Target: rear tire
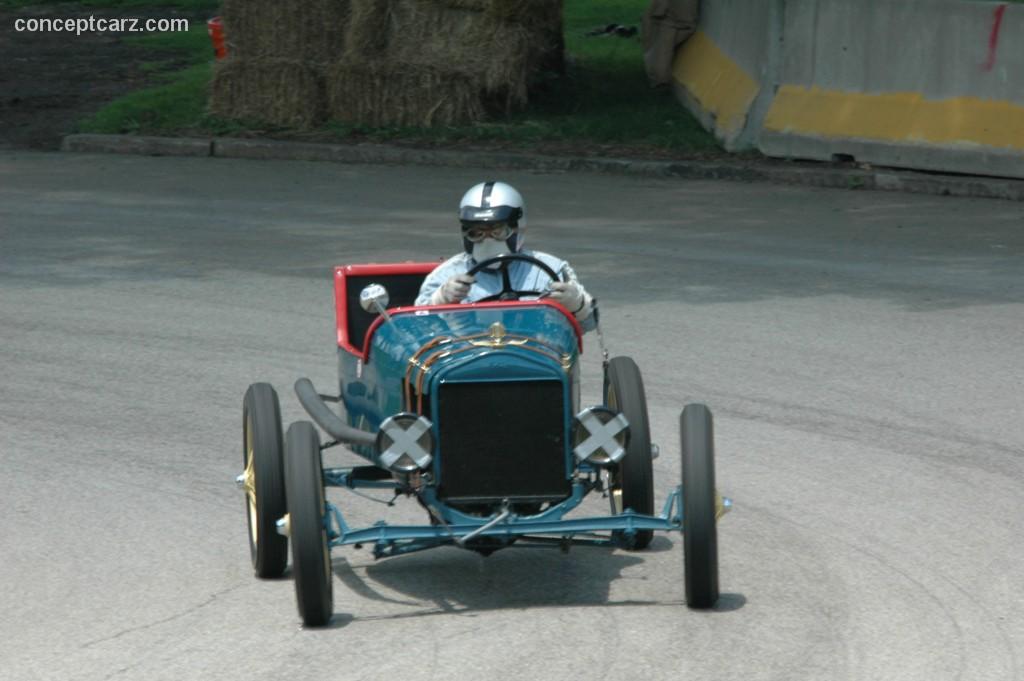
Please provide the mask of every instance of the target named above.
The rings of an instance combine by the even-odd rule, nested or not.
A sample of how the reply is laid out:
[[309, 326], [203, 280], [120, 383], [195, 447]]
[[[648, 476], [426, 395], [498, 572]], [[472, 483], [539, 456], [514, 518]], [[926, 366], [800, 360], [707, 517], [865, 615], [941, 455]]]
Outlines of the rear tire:
[[333, 615], [332, 571], [325, 519], [326, 507], [319, 437], [311, 422], [301, 421], [290, 424], [285, 439], [286, 465], [285, 476], [290, 524], [293, 569], [298, 610], [304, 624], [311, 627], [325, 626]]
[[249, 532], [249, 542], [252, 565], [257, 576], [261, 578], [273, 578], [282, 576], [287, 564], [288, 540], [276, 532], [276, 521], [286, 513], [286, 500], [284, 484], [282, 433], [279, 399], [272, 386], [266, 383], [257, 383], [249, 386], [243, 400], [243, 464], [245, 472], [246, 510]]
[[[618, 514], [627, 508], [644, 515], [654, 515], [653, 470], [649, 424], [645, 393], [641, 373], [635, 362], [630, 357], [616, 357], [611, 360], [606, 370], [604, 392], [606, 405], [613, 410], [621, 412], [629, 422], [630, 434], [625, 456], [616, 467], [609, 470], [609, 491], [613, 514]], [[617, 544], [628, 550], [641, 550], [649, 545], [653, 536], [653, 530], [639, 530], [631, 537], [620, 531], [612, 532]]]
[[713, 608], [719, 597], [719, 584], [714, 464], [713, 422], [710, 410], [704, 404], [690, 404], [685, 407], [680, 418], [682, 449], [682, 492], [684, 547], [684, 574], [687, 606], [696, 609]]

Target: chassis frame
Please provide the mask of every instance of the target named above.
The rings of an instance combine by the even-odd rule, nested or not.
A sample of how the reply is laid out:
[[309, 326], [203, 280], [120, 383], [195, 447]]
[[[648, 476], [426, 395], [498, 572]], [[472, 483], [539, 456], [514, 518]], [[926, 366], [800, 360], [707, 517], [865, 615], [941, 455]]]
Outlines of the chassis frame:
[[[628, 509], [617, 515], [570, 518], [565, 517], [579, 506], [590, 492], [604, 490], [599, 477], [578, 478], [573, 482], [571, 495], [565, 500], [533, 515], [518, 515], [506, 503], [500, 512], [487, 517], [466, 514], [440, 502], [429, 487], [422, 490], [420, 500], [439, 522], [435, 525], [397, 525], [380, 521], [368, 527], [355, 529], [349, 526], [337, 505], [327, 500], [324, 520], [330, 548], [351, 545], [358, 547], [372, 542], [374, 558], [395, 556], [447, 545], [463, 545], [478, 537], [500, 538], [508, 545], [520, 538], [546, 544], [556, 543], [565, 549], [575, 543], [612, 547], [618, 543], [614, 537], [595, 533], [619, 531], [629, 538], [639, 530], [678, 532], [683, 531], [683, 512], [681, 502], [681, 487], [675, 487], [665, 500], [661, 513], [655, 516], [640, 514]], [[324, 486], [353, 490], [359, 489], [396, 490], [395, 482], [388, 480], [369, 480], [354, 474], [360, 468], [332, 468], [323, 470]], [[716, 503], [716, 515], [720, 516], [731, 508], [732, 502], [727, 498], [719, 497]]]

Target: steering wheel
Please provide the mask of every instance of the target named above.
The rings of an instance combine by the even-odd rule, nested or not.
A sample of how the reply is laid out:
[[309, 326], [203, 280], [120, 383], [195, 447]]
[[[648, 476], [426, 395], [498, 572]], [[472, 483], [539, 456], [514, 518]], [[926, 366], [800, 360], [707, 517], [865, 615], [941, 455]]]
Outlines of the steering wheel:
[[544, 297], [548, 292], [531, 290], [513, 290], [508, 271], [508, 264], [512, 261], [518, 260], [530, 263], [537, 266], [554, 281], [560, 281], [559, 275], [552, 268], [542, 261], [532, 256], [520, 253], [509, 253], [500, 255], [481, 261], [467, 272], [468, 275], [475, 275], [482, 270], [496, 263], [501, 263], [500, 271], [503, 279], [502, 290], [498, 293], [481, 299], [476, 302], [488, 302], [496, 300], [517, 300], [521, 297], [534, 295]]

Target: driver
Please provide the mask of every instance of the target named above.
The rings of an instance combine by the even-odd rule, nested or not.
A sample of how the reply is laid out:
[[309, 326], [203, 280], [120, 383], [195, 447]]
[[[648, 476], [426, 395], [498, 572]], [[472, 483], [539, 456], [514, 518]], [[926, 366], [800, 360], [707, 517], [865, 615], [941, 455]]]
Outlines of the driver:
[[[522, 248], [526, 226], [526, 207], [520, 192], [504, 182], [488, 181], [474, 186], [465, 193], [460, 204], [460, 219], [464, 250], [435, 268], [424, 280], [415, 305], [432, 305], [473, 302], [499, 294], [504, 290], [539, 292], [560, 304], [573, 314], [586, 332], [596, 326], [595, 302], [578, 281], [575, 273], [567, 262], [549, 254]], [[537, 259], [547, 265], [565, 281], [555, 281], [540, 267], [523, 259], [490, 265], [472, 276], [467, 272], [478, 264], [498, 255], [517, 253]]]

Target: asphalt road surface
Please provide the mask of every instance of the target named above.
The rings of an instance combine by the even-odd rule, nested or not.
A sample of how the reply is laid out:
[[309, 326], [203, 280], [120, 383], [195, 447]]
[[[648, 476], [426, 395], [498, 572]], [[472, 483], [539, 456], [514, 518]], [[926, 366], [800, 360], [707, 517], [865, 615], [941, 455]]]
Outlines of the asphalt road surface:
[[[723, 597], [716, 612], [692, 612], [684, 606], [681, 536], [661, 535], [648, 551], [511, 549], [489, 557], [447, 548], [376, 562], [366, 549], [334, 551], [335, 614], [330, 628], [305, 631], [298, 622], [292, 580], [258, 581], [250, 570], [242, 496], [232, 481], [241, 468], [241, 399], [249, 382], [268, 380], [279, 389], [286, 423], [304, 416], [289, 386], [304, 375], [326, 390], [336, 378], [330, 266], [339, 263], [440, 258], [459, 249], [455, 211], [463, 190], [492, 173], [472, 170], [23, 153], [0, 154], [0, 678], [4, 681], [134, 679], [713, 679], [1024, 680], [1024, 505], [1024, 206], [1005, 202], [710, 182], [666, 181], [605, 176], [508, 174], [529, 202], [529, 246], [566, 256], [601, 303], [606, 339], [614, 354], [632, 355], [645, 373], [653, 431], [662, 453], [654, 465], [658, 507], [679, 478], [678, 414], [686, 402], [705, 401], [716, 414], [718, 485], [736, 506], [719, 524]], [[412, 501], [393, 508], [349, 496], [337, 498], [352, 523], [422, 518]], [[598, 402], [601, 356], [587, 336], [583, 399]], [[331, 449], [329, 464], [353, 460]]]

